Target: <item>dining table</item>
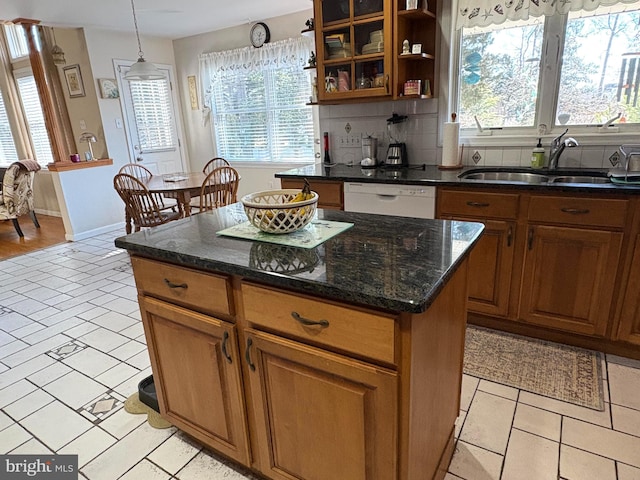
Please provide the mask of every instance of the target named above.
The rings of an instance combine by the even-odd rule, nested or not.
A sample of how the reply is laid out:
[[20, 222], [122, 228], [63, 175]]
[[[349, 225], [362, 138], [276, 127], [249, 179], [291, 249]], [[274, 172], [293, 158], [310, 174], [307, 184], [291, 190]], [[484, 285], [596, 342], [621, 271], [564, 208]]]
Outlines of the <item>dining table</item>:
[[152, 193], [158, 193], [167, 198], [172, 198], [176, 200], [178, 210], [182, 217], [187, 217], [191, 215], [191, 199], [200, 195], [201, 188], [206, 176], [203, 172], [191, 172], [189, 173], [182, 173], [155, 175], [144, 181], [146, 187]]

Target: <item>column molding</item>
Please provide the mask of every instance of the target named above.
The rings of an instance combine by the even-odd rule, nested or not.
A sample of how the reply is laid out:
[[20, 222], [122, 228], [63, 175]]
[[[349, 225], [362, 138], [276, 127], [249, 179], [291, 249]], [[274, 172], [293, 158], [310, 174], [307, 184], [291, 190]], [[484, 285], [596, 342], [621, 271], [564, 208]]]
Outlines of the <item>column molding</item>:
[[59, 162], [64, 163], [70, 163], [68, 147], [67, 147], [60, 123], [56, 114], [56, 105], [51, 93], [53, 88], [48, 81], [41, 52], [37, 48], [36, 36], [40, 37], [40, 45], [44, 44], [41, 29], [39, 26], [40, 21], [22, 18], [14, 19], [13, 23], [21, 25], [25, 31], [29, 52], [29, 57], [31, 66], [44, 114], [46, 130], [48, 134], [55, 163]]

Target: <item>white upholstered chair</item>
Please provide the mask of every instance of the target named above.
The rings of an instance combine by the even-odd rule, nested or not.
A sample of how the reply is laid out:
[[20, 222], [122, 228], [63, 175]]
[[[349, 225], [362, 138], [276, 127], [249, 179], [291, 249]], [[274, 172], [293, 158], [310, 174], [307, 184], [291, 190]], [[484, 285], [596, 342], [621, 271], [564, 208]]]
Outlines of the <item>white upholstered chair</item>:
[[18, 219], [21, 215], [29, 214], [35, 226], [40, 228], [34, 209], [33, 182], [35, 174], [40, 168], [39, 164], [34, 160], [22, 160], [12, 164], [7, 168], [2, 181], [2, 189], [0, 197], [0, 220], [12, 220], [14, 226], [16, 231], [20, 237], [25, 237], [20, 227]]

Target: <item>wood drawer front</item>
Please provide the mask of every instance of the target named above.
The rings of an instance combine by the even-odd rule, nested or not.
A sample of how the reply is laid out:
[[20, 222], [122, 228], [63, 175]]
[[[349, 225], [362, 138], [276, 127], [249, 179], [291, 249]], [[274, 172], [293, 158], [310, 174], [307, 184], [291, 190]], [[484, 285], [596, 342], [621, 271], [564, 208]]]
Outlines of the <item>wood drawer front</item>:
[[628, 204], [628, 200], [616, 199], [602, 199], [578, 197], [531, 196], [527, 220], [548, 223], [610, 227], [624, 227]]
[[[334, 304], [318, 299], [300, 296], [261, 286], [243, 283], [242, 288], [243, 305], [246, 319], [255, 325], [311, 342], [339, 349], [391, 364], [396, 364], [395, 352], [396, 322], [394, 317]], [[293, 318], [294, 313], [310, 321], [325, 321], [329, 324], [306, 326], [300, 321]]]
[[[342, 182], [319, 182], [309, 181], [311, 190], [319, 194], [318, 205], [321, 208], [330, 208], [343, 209], [343, 186]], [[281, 184], [283, 189], [293, 188], [296, 189], [302, 189], [304, 183], [302, 180], [286, 179], [281, 179]]]
[[138, 289], [146, 294], [200, 310], [216, 314], [233, 315], [232, 297], [229, 277], [205, 273], [194, 270], [136, 257], [131, 257], [135, 278]]
[[517, 194], [490, 193], [478, 191], [464, 191], [442, 190], [438, 192], [439, 214], [469, 216], [487, 218], [516, 219], [518, 213], [519, 195]]

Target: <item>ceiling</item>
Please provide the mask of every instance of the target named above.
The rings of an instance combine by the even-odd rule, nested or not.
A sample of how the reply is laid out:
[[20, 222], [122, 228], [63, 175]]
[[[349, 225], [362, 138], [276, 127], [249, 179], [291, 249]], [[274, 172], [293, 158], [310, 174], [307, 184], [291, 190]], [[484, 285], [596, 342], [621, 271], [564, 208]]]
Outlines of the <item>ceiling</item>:
[[[249, 23], [313, 8], [310, 0], [134, 0], [138, 27], [141, 34], [175, 39]], [[1, 0], [0, 20], [10, 21], [16, 18], [26, 18], [40, 20], [43, 25], [55, 27], [83, 27], [125, 31], [135, 31], [130, 0]]]

